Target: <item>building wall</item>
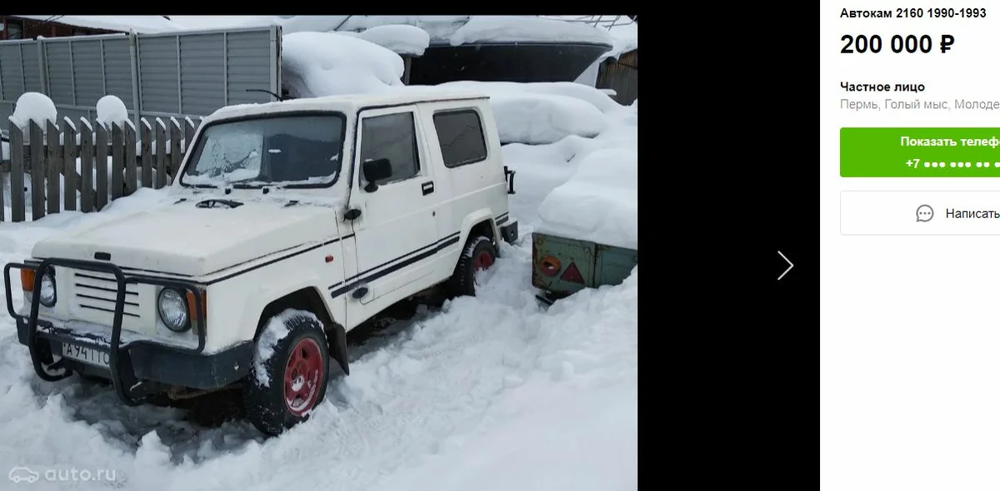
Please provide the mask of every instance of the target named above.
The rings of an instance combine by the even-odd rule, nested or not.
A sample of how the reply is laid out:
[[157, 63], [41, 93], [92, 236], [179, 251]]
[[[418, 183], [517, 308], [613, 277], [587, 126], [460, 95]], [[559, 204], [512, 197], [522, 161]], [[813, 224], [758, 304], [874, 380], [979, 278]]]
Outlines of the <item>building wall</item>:
[[65, 37], [79, 35], [106, 34], [116, 32], [106, 30], [76, 27], [54, 22], [45, 23], [41, 21], [19, 18], [15, 16], [0, 16], [0, 40], [33, 39], [39, 36], [50, 37]]
[[637, 49], [623, 54], [617, 60], [609, 59], [602, 63], [598, 76], [597, 87], [611, 89], [618, 93], [615, 97], [616, 101], [628, 106], [638, 98], [637, 83]]

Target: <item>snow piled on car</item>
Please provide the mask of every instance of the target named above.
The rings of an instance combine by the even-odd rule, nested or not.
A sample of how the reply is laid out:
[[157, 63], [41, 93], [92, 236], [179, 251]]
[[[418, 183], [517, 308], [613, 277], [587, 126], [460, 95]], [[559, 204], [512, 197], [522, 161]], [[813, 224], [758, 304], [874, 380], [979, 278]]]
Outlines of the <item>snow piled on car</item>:
[[292, 97], [302, 98], [341, 94], [383, 92], [394, 86], [403, 86], [401, 79], [404, 72], [404, 62], [398, 54], [389, 49], [356, 36], [329, 32], [300, 32], [282, 36], [282, 83]]

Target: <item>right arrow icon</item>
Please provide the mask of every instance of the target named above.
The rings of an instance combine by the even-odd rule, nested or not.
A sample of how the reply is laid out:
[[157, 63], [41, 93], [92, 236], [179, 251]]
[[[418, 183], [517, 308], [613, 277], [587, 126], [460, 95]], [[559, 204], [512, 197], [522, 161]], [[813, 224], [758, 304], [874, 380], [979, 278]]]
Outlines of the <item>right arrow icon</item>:
[[785, 270], [778, 278], [778, 280], [781, 280], [794, 266], [792, 262], [779, 250], [778, 253], [784, 261], [788, 262], [788, 266]]

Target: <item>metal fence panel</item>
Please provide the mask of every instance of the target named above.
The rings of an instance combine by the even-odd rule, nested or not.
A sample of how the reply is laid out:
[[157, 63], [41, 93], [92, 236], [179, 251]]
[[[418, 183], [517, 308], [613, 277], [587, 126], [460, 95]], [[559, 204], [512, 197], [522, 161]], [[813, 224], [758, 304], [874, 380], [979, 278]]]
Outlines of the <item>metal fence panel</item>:
[[[75, 105], [84, 106], [95, 106], [99, 99], [105, 95], [106, 91], [104, 78], [102, 44], [100, 40], [84, 40], [82, 41], [71, 41], [67, 43], [71, 49], [72, 70], [74, 86]], [[55, 83], [50, 74], [50, 80]]]
[[273, 31], [245, 31], [228, 33], [226, 43], [227, 53], [226, 90], [228, 104], [264, 103], [275, 101], [271, 95], [261, 92], [247, 92], [247, 89], [272, 91], [279, 94], [280, 85], [274, 85], [275, 75], [272, 71], [280, 62], [277, 58], [275, 43], [271, 38]]
[[48, 83], [48, 97], [58, 106], [76, 106], [73, 61], [69, 42], [50, 43], [42, 42], [46, 63]]
[[132, 117], [188, 117], [197, 122], [219, 108], [233, 104], [271, 102], [275, 98], [264, 92], [247, 92], [247, 89], [265, 90], [280, 94], [280, 26], [227, 30], [191, 31], [178, 33], [133, 35], [119, 34], [11, 41], [0, 41], [0, 124], [11, 114], [17, 99], [26, 91], [43, 92], [53, 100], [60, 115], [95, 120], [97, 100], [106, 95], [115, 95], [123, 101]]
[[165, 37], [144, 38], [140, 36], [138, 43], [139, 83], [141, 98], [141, 111], [143, 116], [147, 112], [170, 113], [181, 113], [180, 94], [180, 50], [177, 36]]
[[128, 38], [124, 37], [120, 39], [104, 39], [100, 42], [103, 53], [102, 75], [104, 82], [104, 92], [100, 95], [114, 95], [120, 98], [130, 112], [136, 110], [133, 93], [132, 60]]
[[225, 70], [226, 64], [225, 33], [214, 33], [179, 37], [180, 46], [181, 68], [180, 79], [181, 87], [180, 94], [181, 112], [187, 114], [208, 114], [219, 108], [218, 104], [225, 101], [226, 80]]
[[25, 92], [34, 91], [41, 91], [41, 83], [39, 57], [36, 41], [30, 40], [0, 42], [0, 117], [0, 121], [6, 121], [6, 118], [12, 114], [14, 102]]
[[37, 44], [33, 43], [22, 43], [20, 47], [22, 65], [23, 67], [24, 87], [25, 91], [33, 91], [38, 92], [43, 91], [39, 54]]

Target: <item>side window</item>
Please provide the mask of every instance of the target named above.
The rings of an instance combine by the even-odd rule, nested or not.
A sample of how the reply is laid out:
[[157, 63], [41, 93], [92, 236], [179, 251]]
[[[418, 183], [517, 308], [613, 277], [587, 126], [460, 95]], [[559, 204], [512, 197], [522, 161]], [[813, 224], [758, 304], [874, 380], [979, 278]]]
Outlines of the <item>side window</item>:
[[[415, 177], [419, 171], [419, 162], [413, 112], [404, 112], [395, 114], [367, 117], [362, 120], [360, 162], [385, 158], [389, 160], [392, 171], [391, 177], [377, 182], [378, 186]], [[365, 177], [361, 174], [362, 183]]]
[[445, 166], [451, 168], [478, 162], [486, 160], [487, 155], [486, 143], [480, 118], [477, 112], [473, 110], [459, 110], [436, 113], [433, 118]]

